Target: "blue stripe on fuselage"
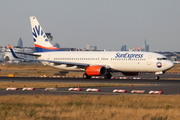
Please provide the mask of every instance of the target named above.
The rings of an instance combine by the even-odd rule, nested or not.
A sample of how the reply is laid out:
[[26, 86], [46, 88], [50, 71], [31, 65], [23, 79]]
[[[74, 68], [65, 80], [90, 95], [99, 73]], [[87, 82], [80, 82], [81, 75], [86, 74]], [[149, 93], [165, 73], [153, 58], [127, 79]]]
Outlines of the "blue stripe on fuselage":
[[36, 47], [35, 46], [36, 52], [49, 52], [53, 51], [51, 52], [56, 51], [65, 51], [61, 49], [50, 50], [52, 49], [48, 49]]

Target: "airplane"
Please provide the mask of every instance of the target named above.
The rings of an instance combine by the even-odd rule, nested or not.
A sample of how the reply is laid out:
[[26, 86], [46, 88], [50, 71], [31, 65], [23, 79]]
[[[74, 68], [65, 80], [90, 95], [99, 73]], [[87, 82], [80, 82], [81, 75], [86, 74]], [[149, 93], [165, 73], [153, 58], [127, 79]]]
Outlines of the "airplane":
[[[93, 76], [104, 76], [104, 79], [111, 79], [112, 75], [112, 73], [116, 72], [120, 72], [124, 75], [128, 76], [132, 76], [137, 75], [141, 72], [152, 72], [156, 75], [155, 79], [159, 81], [159, 76], [160, 74], [164, 74], [167, 70], [171, 69], [174, 65], [168, 58], [163, 55], [156, 53], [151, 52], [131, 51], [65, 51], [59, 48], [54, 47], [50, 42], [45, 34], [45, 33], [42, 28], [35, 16], [31, 16], [30, 19], [33, 37], [36, 52], [32, 54], [26, 53], [14, 52], [10, 45], [9, 44], [9, 49], [10, 49], [13, 56], [20, 59], [38, 61], [45, 65], [47, 65], [64, 70], [73, 71], [84, 71], [83, 78], [85, 79], [89, 79]], [[22, 54], [31, 55], [35, 58], [34, 59], [30, 59], [19, 57], [15, 53]]]
[[137, 51], [140, 51], [140, 49], [138, 45], [137, 47]]

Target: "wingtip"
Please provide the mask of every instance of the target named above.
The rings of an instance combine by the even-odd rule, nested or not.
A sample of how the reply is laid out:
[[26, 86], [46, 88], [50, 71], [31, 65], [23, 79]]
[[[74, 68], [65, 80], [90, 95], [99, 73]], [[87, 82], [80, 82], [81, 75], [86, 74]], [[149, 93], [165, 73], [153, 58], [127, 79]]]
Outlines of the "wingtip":
[[13, 56], [13, 57], [18, 58], [20, 57], [17, 57], [17, 56], [14, 52], [10, 45], [8, 44], [10, 50]]

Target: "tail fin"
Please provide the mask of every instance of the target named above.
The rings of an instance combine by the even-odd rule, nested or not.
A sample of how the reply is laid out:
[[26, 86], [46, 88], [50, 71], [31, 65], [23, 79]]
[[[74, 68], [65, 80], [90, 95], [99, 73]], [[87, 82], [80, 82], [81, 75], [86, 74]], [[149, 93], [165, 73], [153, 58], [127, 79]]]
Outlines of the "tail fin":
[[137, 51], [140, 51], [140, 49], [138, 45], [137, 47]]
[[64, 51], [59, 48], [54, 47], [49, 41], [46, 35], [45, 34], [45, 33], [37, 20], [36, 17], [33, 16], [31, 17], [30, 18], [31, 25], [33, 37], [36, 50], [36, 52], [44, 52], [59, 51]]

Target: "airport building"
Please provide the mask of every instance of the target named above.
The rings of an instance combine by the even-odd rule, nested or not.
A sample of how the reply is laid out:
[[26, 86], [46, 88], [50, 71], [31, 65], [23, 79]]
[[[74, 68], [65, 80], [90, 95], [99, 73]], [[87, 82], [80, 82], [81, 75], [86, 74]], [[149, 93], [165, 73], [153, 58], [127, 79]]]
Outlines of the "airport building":
[[60, 48], [60, 45], [57, 43], [56, 42], [54, 46], [58, 48]]
[[17, 46], [21, 48], [23, 47], [23, 43], [21, 37], [18, 42], [18, 45]]
[[135, 51], [135, 48], [129, 48], [129, 51]]
[[[144, 51], [149, 52], [149, 45], [146, 44], [146, 38], [143, 45], [143, 46], [140, 50], [140, 51]], [[135, 51], [135, 48], [129, 48], [128, 50], [126, 45], [122, 45], [121, 50], [122, 51], [127, 51], [127, 50], [131, 51]]]
[[[86, 48], [83, 50], [83, 49], [79, 51], [95, 51], [97, 50], [97, 46], [91, 46], [88, 42], [86, 45]], [[78, 50], [77, 49], [77, 51], [78, 51]]]
[[45, 33], [47, 37], [50, 42], [53, 40], [53, 35], [52, 37], [51, 33]]
[[143, 51], [149, 52], [149, 45], [146, 45], [146, 38], [143, 45], [143, 48], [140, 50]]
[[126, 45], [124, 45], [121, 47], [121, 51], [127, 51]]

